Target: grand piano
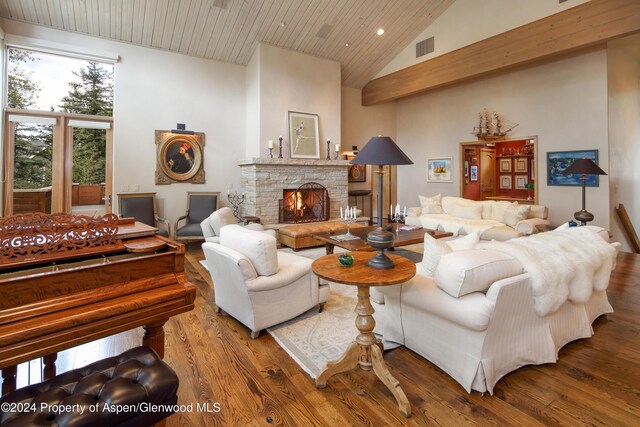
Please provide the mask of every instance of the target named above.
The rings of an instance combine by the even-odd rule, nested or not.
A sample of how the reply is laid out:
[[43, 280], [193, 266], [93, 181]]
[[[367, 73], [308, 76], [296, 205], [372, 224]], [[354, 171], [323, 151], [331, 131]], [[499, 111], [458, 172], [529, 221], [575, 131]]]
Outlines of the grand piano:
[[196, 292], [195, 286], [187, 281], [184, 275], [184, 246], [155, 234], [155, 229], [110, 214], [97, 218], [64, 214], [51, 215], [35, 213], [0, 218], [0, 369], [2, 373], [2, 395], [16, 389], [16, 365], [43, 356], [45, 380], [55, 376], [56, 352], [127, 330], [142, 326], [145, 330], [143, 344], [153, 348], [162, 358], [164, 354], [164, 325], [170, 317], [193, 309]]

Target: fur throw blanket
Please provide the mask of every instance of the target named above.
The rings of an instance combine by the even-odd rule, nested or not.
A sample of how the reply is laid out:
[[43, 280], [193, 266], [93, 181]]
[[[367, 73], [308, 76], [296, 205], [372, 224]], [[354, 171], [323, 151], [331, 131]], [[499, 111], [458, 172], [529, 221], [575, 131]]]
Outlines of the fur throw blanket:
[[593, 231], [583, 227], [575, 227], [562, 230], [540, 233], [503, 242], [494, 241], [478, 245], [478, 247], [489, 248], [509, 254], [521, 263], [525, 271], [530, 273], [535, 312], [540, 316], [554, 312], [567, 300], [583, 303], [589, 300], [593, 290], [602, 291], [607, 288], [611, 272], [614, 268], [617, 254], [615, 248]]

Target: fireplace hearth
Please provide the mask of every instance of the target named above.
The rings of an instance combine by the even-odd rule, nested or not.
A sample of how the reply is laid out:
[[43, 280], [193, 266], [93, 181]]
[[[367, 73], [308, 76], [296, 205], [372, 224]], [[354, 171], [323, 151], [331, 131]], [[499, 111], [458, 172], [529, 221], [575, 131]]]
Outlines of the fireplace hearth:
[[282, 189], [282, 198], [279, 202], [279, 223], [299, 223], [325, 221], [329, 219], [330, 205], [328, 191], [323, 185], [313, 182], [308, 182], [295, 189]]

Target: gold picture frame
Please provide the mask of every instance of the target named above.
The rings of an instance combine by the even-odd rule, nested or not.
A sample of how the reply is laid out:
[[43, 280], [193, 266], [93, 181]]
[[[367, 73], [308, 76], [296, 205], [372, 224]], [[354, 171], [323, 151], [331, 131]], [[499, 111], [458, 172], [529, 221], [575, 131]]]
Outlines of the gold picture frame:
[[528, 175], [516, 175], [514, 176], [515, 180], [515, 189], [518, 190], [525, 190], [527, 189], [526, 185], [528, 182]]
[[500, 181], [499, 188], [501, 189], [505, 189], [509, 190], [512, 189], [512, 179], [511, 175], [501, 175], [500, 177]]
[[500, 159], [500, 172], [503, 173], [510, 173], [512, 170], [512, 159], [508, 158], [509, 159]]
[[155, 130], [156, 156], [156, 166], [155, 181], [156, 185], [167, 185], [176, 182], [199, 184], [205, 184], [205, 175], [203, 165], [203, 153], [205, 141], [204, 133], [196, 132], [193, 134], [187, 134], [173, 133], [167, 130]]
[[515, 159], [514, 172], [519, 173], [527, 173], [528, 171], [528, 159], [524, 157], [520, 157]]

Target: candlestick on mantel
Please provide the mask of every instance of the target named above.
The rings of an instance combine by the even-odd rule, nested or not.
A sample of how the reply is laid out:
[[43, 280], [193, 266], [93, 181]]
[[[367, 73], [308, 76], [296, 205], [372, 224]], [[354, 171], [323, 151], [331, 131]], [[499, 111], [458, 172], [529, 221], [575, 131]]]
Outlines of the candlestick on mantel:
[[283, 158], [282, 151], [282, 147], [283, 137], [281, 136], [278, 137], [279, 141], [279, 153], [278, 158], [282, 159]]
[[327, 147], [327, 151], [326, 160], [330, 160], [331, 159], [330, 152], [330, 146], [331, 142], [330, 139], [327, 139], [326, 141]]
[[337, 142], [335, 145], [335, 160], [338, 160], [339, 158], [340, 145]]

